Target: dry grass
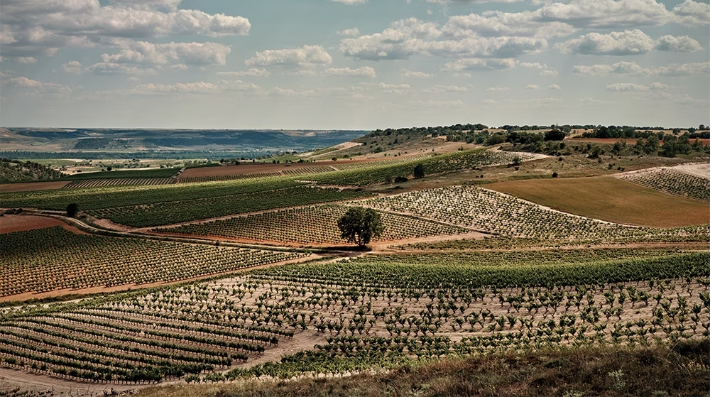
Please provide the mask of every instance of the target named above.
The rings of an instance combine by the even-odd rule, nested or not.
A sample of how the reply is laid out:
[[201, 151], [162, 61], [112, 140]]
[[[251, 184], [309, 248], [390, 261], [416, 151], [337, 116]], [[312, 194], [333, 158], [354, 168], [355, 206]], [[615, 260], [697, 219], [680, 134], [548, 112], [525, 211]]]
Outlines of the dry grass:
[[592, 177], [590, 178], [559, 178], [513, 181], [485, 185], [486, 188], [513, 195], [517, 197], [569, 213], [612, 222], [653, 227], [678, 227], [705, 224], [709, 224], [709, 204], [702, 202], [678, 197], [611, 177]]
[[[387, 374], [360, 375], [344, 378], [303, 379], [296, 381], [246, 381], [230, 384], [182, 385], [152, 387], [141, 391], [138, 395], [144, 397], [218, 396], [223, 397], [254, 396], [411, 396], [645, 396], [709, 396], [709, 340], [702, 341], [681, 343], [674, 346], [650, 347], [633, 349], [617, 347], [550, 350], [518, 354], [501, 354], [465, 359], [450, 359], [414, 368], [405, 367]], [[612, 372], [617, 372], [618, 378], [613, 377]]]

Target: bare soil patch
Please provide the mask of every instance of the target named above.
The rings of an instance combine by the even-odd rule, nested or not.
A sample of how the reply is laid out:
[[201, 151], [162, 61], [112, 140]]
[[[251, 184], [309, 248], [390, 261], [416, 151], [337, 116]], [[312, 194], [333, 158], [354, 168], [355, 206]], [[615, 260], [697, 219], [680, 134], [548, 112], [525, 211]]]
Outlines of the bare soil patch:
[[698, 164], [682, 164], [671, 168], [678, 171], [683, 172], [696, 176], [708, 179], [710, 178], [711, 168], [711, 164], [707, 163], [702, 163]]
[[46, 182], [34, 182], [22, 183], [0, 184], [0, 193], [35, 191], [46, 190], [59, 189], [70, 183], [72, 181], [50, 181]]
[[26, 231], [51, 227], [56, 226], [60, 226], [69, 231], [79, 234], [87, 234], [76, 227], [67, 224], [55, 218], [30, 215], [5, 215], [0, 218], [0, 234], [22, 231]]

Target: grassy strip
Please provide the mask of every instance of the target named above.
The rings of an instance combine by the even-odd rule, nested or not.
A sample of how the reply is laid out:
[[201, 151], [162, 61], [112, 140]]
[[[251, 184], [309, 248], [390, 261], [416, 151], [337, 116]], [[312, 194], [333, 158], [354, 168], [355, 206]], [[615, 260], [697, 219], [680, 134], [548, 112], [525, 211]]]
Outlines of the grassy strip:
[[499, 288], [518, 286], [595, 285], [612, 283], [685, 277], [703, 277], [708, 275], [710, 267], [708, 252], [671, 254], [660, 252], [658, 257], [651, 251], [648, 257], [614, 259], [609, 257], [599, 262], [577, 263], [580, 259], [567, 263], [537, 264], [537, 260], [529, 261], [520, 260], [511, 264], [486, 265], [484, 261], [467, 265], [465, 260], [453, 265], [447, 257], [430, 256], [425, 263], [416, 263], [413, 258], [365, 258], [348, 263], [331, 263], [319, 265], [292, 265], [255, 271], [257, 275], [293, 281], [324, 282], [334, 281], [346, 285], [359, 285], [365, 282], [384, 286], [428, 288], [478, 288], [484, 286], [491, 286]]
[[161, 386], [140, 390], [138, 397], [220, 396], [225, 397], [252, 396], [301, 397], [324, 396], [379, 396], [384, 395], [407, 396], [605, 396], [709, 396], [709, 339], [701, 341], [687, 341], [672, 345], [663, 345], [632, 349], [618, 346], [549, 349], [535, 350], [521, 353], [509, 352], [463, 359], [451, 358], [419, 366], [407, 365], [385, 374], [359, 375], [342, 378], [308, 378], [295, 381], [280, 381], [270, 382], [250, 380], [227, 384]]
[[171, 201], [192, 200], [241, 194], [256, 193], [302, 185], [304, 183], [296, 182], [291, 178], [264, 178], [215, 183], [162, 185], [154, 186], [130, 186], [48, 190], [44, 191], [11, 193], [0, 194], [0, 207], [12, 208], [17, 207], [34, 207], [42, 209], [64, 210], [68, 204], [73, 202], [78, 204], [81, 210], [90, 210], [135, 205], [143, 205]]

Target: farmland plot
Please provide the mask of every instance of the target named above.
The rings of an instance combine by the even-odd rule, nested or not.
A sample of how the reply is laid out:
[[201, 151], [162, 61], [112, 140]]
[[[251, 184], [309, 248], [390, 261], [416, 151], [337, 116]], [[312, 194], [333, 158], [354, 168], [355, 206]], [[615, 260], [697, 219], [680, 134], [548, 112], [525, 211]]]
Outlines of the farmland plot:
[[[166, 229], [156, 229], [161, 232], [197, 235], [204, 235], [225, 237], [241, 239], [277, 241], [287, 243], [314, 244], [336, 244], [345, 242], [340, 236], [340, 232], [337, 227], [338, 219], [346, 213], [348, 206], [322, 205], [276, 211], [199, 224], [185, 225], [176, 228]], [[397, 240], [436, 235], [466, 233], [468, 229], [418, 219], [412, 217], [383, 213], [382, 218], [385, 227], [382, 237], [376, 241]]]
[[[416, 360], [448, 356], [470, 356], [511, 349], [529, 349], [545, 346], [616, 343], [630, 345], [708, 337], [709, 309], [709, 253], [631, 250], [573, 251], [563, 258], [559, 252], [512, 253], [491, 255], [414, 257], [367, 257], [347, 262], [294, 265], [257, 270], [245, 275], [194, 284], [162, 288], [40, 310], [12, 310], [0, 318], [0, 356], [3, 365], [61, 377], [99, 381], [129, 382], [184, 377], [187, 381], [232, 379], [243, 376], [264, 375], [288, 378], [303, 372], [341, 372], [367, 369], [375, 366], [390, 367]], [[316, 335], [321, 341], [312, 349], [248, 368], [227, 369], [251, 360], [289, 341]]]
[[634, 229], [558, 212], [498, 192], [475, 187], [460, 186], [411, 192], [398, 195], [361, 201], [360, 205], [414, 215], [513, 237], [557, 238], [572, 239], [591, 238], [606, 234], [621, 232], [633, 233]]
[[73, 181], [63, 187], [65, 189], [88, 188], [95, 187], [118, 186], [126, 186], [133, 185], [137, 186], [156, 185], [163, 185], [176, 183], [176, 179], [172, 178], [115, 178], [111, 179], [90, 179]]
[[233, 195], [171, 202], [165, 202], [143, 205], [120, 207], [87, 211], [93, 216], [100, 218], [108, 218], [113, 222], [125, 225], [139, 227], [157, 226], [243, 213], [294, 206], [352, 199], [371, 196], [370, 193], [351, 190], [340, 190], [331, 188], [294, 187], [252, 194], [237, 194]]
[[3, 248], [0, 252], [0, 261], [3, 265], [0, 271], [0, 297], [32, 292], [39, 293], [68, 288], [75, 289], [173, 281], [235, 270], [298, 258], [305, 255], [298, 253], [266, 251], [147, 240], [132, 238], [121, 238], [74, 234], [58, 226], [30, 231], [9, 233], [2, 235]]

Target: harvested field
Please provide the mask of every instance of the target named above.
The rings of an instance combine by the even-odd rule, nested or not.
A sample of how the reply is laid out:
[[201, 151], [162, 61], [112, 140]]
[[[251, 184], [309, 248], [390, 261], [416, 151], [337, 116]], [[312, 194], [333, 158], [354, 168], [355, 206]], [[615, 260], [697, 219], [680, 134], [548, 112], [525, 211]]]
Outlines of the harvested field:
[[57, 189], [59, 189], [70, 183], [70, 181], [50, 181], [46, 182], [38, 182], [20, 183], [4, 184], [0, 184], [0, 193], [18, 192], [35, 191]]
[[81, 234], [86, 234], [75, 227], [69, 225], [54, 218], [40, 216], [20, 215], [5, 215], [0, 218], [0, 234], [22, 231], [26, 231], [51, 227], [56, 226], [60, 226], [67, 230]]
[[707, 203], [674, 196], [612, 177], [591, 177], [593, 178], [547, 179], [512, 181], [486, 185], [487, 188], [508, 194], [562, 211], [596, 219], [619, 223], [653, 227], [676, 227], [705, 224], [709, 223], [709, 207]]

